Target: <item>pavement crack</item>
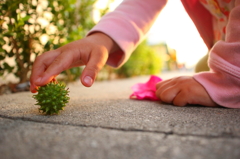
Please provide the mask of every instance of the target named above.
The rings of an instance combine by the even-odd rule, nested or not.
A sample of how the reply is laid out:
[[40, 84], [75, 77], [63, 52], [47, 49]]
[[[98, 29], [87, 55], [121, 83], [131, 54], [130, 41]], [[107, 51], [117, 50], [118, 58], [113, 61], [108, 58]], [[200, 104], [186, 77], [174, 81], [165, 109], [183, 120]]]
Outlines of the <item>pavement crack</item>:
[[181, 133], [175, 132], [172, 130], [168, 131], [154, 130], [150, 130], [134, 128], [121, 128], [106, 126], [95, 125], [77, 124], [71, 124], [59, 122], [46, 121], [34, 120], [29, 118], [21, 117], [12, 117], [8, 116], [0, 115], [0, 118], [12, 120], [16, 120], [32, 122], [36, 123], [47, 124], [65, 126], [70, 126], [86, 128], [98, 128], [108, 130], [120, 131], [125, 132], [135, 132], [146, 133], [161, 134], [165, 134], [164, 139], [170, 136], [174, 136], [187, 137], [195, 137], [211, 139], [222, 138], [240, 139], [240, 136], [235, 135], [231, 134], [215, 135], [197, 134], [185, 133]]

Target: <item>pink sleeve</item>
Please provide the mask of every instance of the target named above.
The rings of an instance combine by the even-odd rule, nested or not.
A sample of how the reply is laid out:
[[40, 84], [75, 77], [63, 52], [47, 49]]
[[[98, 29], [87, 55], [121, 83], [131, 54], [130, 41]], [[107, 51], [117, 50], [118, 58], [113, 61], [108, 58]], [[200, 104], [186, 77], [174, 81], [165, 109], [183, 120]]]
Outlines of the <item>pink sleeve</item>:
[[124, 0], [114, 11], [109, 13], [102, 17], [98, 24], [88, 33], [88, 35], [94, 32], [102, 32], [106, 34], [112, 38], [119, 46], [121, 50], [110, 54], [107, 63], [108, 64], [114, 67], [118, 67], [122, 65], [129, 57], [131, 53], [137, 45], [143, 38], [150, 28], [163, 7], [165, 6], [167, 0]]
[[220, 41], [216, 43], [210, 52], [209, 65], [212, 71], [196, 74], [194, 77], [197, 81], [203, 85], [213, 100], [218, 104], [225, 107], [234, 108], [240, 108], [240, 0], [235, 0], [235, 7], [232, 9], [227, 27], [225, 41]]

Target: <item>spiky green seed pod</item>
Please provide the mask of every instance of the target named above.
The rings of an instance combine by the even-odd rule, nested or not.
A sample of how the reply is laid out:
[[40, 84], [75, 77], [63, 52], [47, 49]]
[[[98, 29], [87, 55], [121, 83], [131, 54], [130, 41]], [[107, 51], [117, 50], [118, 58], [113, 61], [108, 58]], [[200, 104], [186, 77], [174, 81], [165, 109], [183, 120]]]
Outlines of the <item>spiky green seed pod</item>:
[[69, 92], [65, 85], [63, 83], [59, 83], [55, 81], [53, 81], [44, 86], [39, 87], [38, 90], [38, 94], [32, 96], [37, 101], [36, 105], [40, 105], [39, 111], [48, 115], [59, 114], [59, 111], [64, 109], [64, 108], [69, 101]]

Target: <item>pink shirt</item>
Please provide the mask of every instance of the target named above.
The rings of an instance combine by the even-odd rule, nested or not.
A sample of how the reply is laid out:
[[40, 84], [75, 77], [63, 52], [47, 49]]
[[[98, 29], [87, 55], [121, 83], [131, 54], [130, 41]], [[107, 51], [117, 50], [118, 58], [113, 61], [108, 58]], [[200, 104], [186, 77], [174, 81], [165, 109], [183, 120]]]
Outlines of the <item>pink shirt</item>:
[[[183, 5], [196, 26], [200, 34], [210, 51], [209, 65], [211, 69], [209, 72], [204, 72], [193, 75], [194, 77], [207, 91], [213, 100], [218, 104], [225, 107], [234, 108], [240, 108], [240, 0], [182, 0]], [[107, 62], [110, 65], [114, 67], [119, 67], [127, 60], [134, 49], [141, 41], [152, 25], [158, 15], [166, 3], [166, 0], [125, 0], [114, 11], [105, 15], [101, 20], [89, 33], [90, 34], [97, 31], [103, 32], [111, 37], [119, 46], [121, 50], [111, 53]], [[228, 16], [225, 17], [225, 23], [219, 23], [213, 9], [209, 4], [214, 4], [211, 2], [218, 2], [219, 9], [214, 11], [220, 11], [224, 15], [222, 7], [224, 5], [228, 6], [229, 11]], [[221, 31], [218, 27], [224, 27], [227, 28]], [[217, 31], [220, 31], [221, 35], [219, 37]], [[223, 39], [217, 42], [215, 42], [220, 39]]]

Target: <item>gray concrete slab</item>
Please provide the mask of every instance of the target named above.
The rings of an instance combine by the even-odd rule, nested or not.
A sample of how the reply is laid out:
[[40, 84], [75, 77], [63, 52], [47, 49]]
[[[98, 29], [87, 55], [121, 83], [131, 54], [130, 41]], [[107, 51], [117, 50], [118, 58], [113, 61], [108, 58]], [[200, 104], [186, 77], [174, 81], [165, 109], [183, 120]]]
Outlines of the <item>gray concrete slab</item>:
[[75, 159], [84, 158], [91, 159], [95, 158], [100, 159], [121, 159], [125, 158], [138, 159], [153, 159], [157, 158], [166, 159], [172, 158], [177, 159], [224, 159], [235, 159], [239, 158], [240, 152], [239, 153], [240, 139], [219, 137], [214, 138], [208, 137], [181, 136], [173, 134], [165, 134], [153, 132], [135, 131], [124, 131], [111, 129], [84, 127], [74, 126], [31, 122], [29, 121], [4, 119], [0, 118], [0, 153], [2, 159], [32, 159], [41, 158], [57, 159], [61, 158], [68, 159]]
[[[0, 153], [3, 158], [44, 158], [48, 156], [48, 158], [180, 158], [194, 158], [198, 159], [205, 158], [223, 158], [240, 159], [240, 153], [239, 149], [240, 143], [240, 109], [213, 108], [196, 106], [182, 107], [176, 107], [159, 102], [130, 100], [129, 97], [131, 91], [130, 87], [134, 84], [140, 82], [146, 82], [149, 78], [145, 76], [128, 79], [100, 82], [96, 82], [92, 88], [85, 88], [78, 82], [68, 85], [70, 92], [70, 102], [65, 109], [60, 115], [48, 116], [40, 114], [31, 93], [27, 92], [0, 96]], [[165, 79], [179, 74], [166, 74], [160, 75]]]

